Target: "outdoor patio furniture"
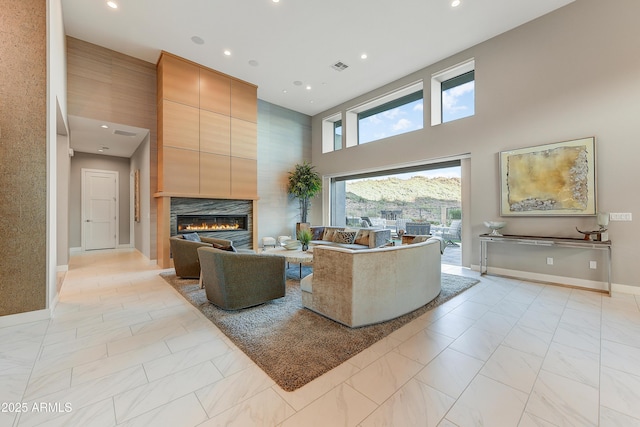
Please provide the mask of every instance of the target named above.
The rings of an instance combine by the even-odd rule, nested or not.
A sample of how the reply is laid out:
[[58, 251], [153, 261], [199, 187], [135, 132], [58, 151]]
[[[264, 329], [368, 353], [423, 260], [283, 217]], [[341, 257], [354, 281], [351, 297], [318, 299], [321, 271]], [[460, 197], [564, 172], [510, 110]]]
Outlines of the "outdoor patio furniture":
[[450, 226], [442, 230], [442, 238], [446, 243], [447, 245], [454, 246], [458, 246], [458, 243], [454, 242], [454, 240], [461, 241], [461, 220], [452, 220]]

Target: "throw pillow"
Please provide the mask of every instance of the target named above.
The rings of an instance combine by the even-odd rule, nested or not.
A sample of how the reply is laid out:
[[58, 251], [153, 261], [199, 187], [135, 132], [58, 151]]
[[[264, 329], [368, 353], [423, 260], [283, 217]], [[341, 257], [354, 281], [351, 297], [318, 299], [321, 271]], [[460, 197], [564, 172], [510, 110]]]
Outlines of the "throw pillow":
[[355, 230], [351, 232], [345, 231], [337, 231], [335, 235], [334, 236], [334, 240], [333, 240], [335, 243], [352, 244], [354, 241], [356, 234]]
[[197, 242], [202, 242], [198, 233], [194, 232], [195, 233], [186, 233], [182, 235], [185, 240]]
[[311, 230], [313, 234], [313, 236], [312, 240], [322, 240], [325, 228], [323, 227], [312, 227]]
[[223, 245], [216, 243], [212, 243], [213, 247], [217, 249], [224, 250], [224, 251], [237, 252], [237, 251], [234, 246], [230, 245], [226, 246], [227, 245]]
[[329, 241], [333, 241], [335, 235], [337, 231], [340, 231], [338, 229], [334, 228], [325, 228], [325, 229], [322, 240]]
[[356, 236], [354, 243], [362, 245], [369, 246], [369, 239], [370, 231], [368, 230], [361, 229]]

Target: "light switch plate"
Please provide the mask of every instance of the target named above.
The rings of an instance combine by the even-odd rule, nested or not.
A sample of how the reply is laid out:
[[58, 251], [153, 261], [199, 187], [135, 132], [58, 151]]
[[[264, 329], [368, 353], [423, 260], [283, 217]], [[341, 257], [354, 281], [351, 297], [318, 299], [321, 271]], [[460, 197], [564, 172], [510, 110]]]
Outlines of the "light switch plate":
[[632, 221], [632, 213], [610, 213], [610, 221]]

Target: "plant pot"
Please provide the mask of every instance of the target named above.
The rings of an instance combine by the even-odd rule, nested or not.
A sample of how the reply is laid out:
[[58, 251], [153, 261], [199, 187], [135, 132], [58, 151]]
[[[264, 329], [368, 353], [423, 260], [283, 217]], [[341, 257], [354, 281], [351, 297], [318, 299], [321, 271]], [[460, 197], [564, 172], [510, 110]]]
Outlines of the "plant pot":
[[311, 227], [310, 223], [306, 222], [305, 223], [297, 222], [296, 225], [295, 235], [297, 236], [300, 231], [304, 229], [309, 230], [311, 229]]
[[304, 243], [302, 243], [302, 251], [307, 251], [309, 247], [308, 244]]

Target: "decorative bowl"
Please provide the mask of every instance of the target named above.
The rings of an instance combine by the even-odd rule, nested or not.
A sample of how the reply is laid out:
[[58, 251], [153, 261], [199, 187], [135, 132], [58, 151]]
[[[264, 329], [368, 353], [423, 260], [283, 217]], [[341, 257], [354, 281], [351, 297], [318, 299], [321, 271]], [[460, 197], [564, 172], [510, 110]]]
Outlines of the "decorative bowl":
[[502, 236], [498, 231], [498, 230], [503, 228], [506, 226], [506, 222], [502, 221], [486, 221], [485, 220], [484, 225], [493, 231], [489, 234], [495, 236]]
[[288, 240], [284, 245], [285, 249], [290, 250], [296, 250], [300, 249], [301, 245], [301, 242], [297, 240]]

